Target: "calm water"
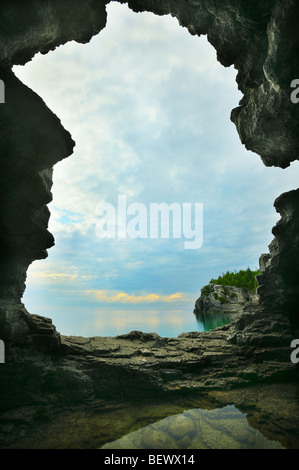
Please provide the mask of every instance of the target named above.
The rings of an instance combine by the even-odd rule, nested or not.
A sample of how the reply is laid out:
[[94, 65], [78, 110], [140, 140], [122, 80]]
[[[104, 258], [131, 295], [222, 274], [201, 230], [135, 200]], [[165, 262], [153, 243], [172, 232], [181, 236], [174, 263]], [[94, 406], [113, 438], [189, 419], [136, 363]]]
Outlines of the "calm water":
[[[207, 396], [195, 397], [174, 397], [170, 400], [164, 400], [124, 402], [113, 402], [105, 404], [95, 402], [90, 409], [85, 406], [62, 413], [57, 413], [54, 420], [30, 423], [26, 433], [22, 429], [18, 438], [10, 448], [43, 449], [104, 449], [104, 455], [111, 455], [110, 449], [280, 449], [284, 448], [298, 449], [298, 431], [296, 427], [296, 421], [298, 414], [296, 387], [290, 389], [281, 385], [268, 385], [243, 391], [236, 392], [235, 397], [239, 400], [252, 403], [247, 416], [233, 402], [232, 397], [227, 397], [222, 404], [217, 404]], [[258, 399], [258, 407], [254, 406]]]
[[193, 314], [192, 309], [180, 310], [162, 310], [158, 309], [138, 310], [111, 310], [97, 309], [86, 311], [79, 307], [77, 311], [73, 309], [69, 312], [64, 311], [62, 315], [55, 317], [49, 312], [49, 316], [60, 333], [67, 335], [78, 335], [87, 337], [92, 336], [115, 336], [128, 333], [135, 330], [151, 333], [152, 332], [156, 333], [163, 337], [175, 337], [184, 332], [196, 331], [201, 332], [205, 332], [230, 322], [233, 314], [212, 314], [197, 316]]
[[238, 410], [233, 404], [226, 407], [212, 410], [192, 409], [176, 415], [168, 417], [162, 420], [144, 427], [121, 438], [104, 445], [101, 449], [283, 449], [284, 447], [277, 441], [268, 439], [260, 432], [249, 425], [245, 415]]

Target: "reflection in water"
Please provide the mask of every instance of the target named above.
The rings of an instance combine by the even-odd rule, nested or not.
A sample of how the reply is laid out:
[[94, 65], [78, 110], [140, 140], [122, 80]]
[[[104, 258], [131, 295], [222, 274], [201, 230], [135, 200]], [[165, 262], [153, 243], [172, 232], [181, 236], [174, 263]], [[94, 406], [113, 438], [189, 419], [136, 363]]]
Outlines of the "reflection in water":
[[131, 433], [115, 441], [108, 443], [101, 447], [103, 449], [282, 449], [283, 447], [279, 442], [269, 440], [256, 430], [249, 425], [245, 416], [234, 405], [229, 405], [223, 408], [211, 410], [196, 409], [192, 409], [176, 415], [168, 417], [162, 420]]
[[[225, 324], [230, 321], [233, 314], [221, 314], [217, 313], [201, 315], [196, 316], [193, 312], [194, 305], [190, 305], [182, 309], [164, 309], [160, 308], [156, 309], [127, 309], [101, 308], [97, 307], [89, 308], [84, 308], [80, 305], [76, 306], [71, 305], [71, 308], [65, 307], [63, 314], [55, 323], [56, 328], [61, 334], [68, 335], [91, 337], [94, 336], [115, 336], [129, 333], [134, 330], [138, 330], [148, 333], [156, 333], [162, 337], [176, 337], [182, 333], [197, 331], [198, 332], [205, 332]], [[53, 318], [53, 312], [49, 308], [48, 317]]]
[[97, 309], [92, 312], [92, 317], [85, 314], [83, 319], [81, 314], [80, 321], [85, 323], [81, 327], [81, 335], [83, 331], [84, 336], [115, 336], [128, 333], [133, 330], [137, 330], [149, 333], [155, 332], [162, 337], [175, 337], [184, 332], [198, 331], [199, 332], [206, 332], [217, 327], [222, 326], [230, 322], [233, 314], [221, 314], [217, 313], [213, 314], [198, 315], [194, 315], [191, 308], [189, 309], [161, 309], [131, 310]]
[[214, 329], [218, 327], [221, 327], [231, 322], [232, 318], [234, 314], [232, 313], [220, 313], [222, 314], [216, 313], [210, 313], [208, 314], [197, 314], [195, 315], [198, 327], [198, 331], [204, 331], [206, 332]]
[[19, 425], [19, 417], [12, 426], [12, 433], [19, 437], [11, 443], [10, 448], [29, 449], [161, 449], [266, 449], [271, 448], [299, 449], [299, 397], [297, 384], [261, 384], [243, 389], [226, 391], [216, 391], [211, 394], [198, 396], [172, 396], [172, 399], [137, 400], [135, 396], [133, 402], [93, 400], [90, 407], [85, 405], [72, 408], [68, 411], [55, 413], [55, 419], [30, 421], [25, 427]]

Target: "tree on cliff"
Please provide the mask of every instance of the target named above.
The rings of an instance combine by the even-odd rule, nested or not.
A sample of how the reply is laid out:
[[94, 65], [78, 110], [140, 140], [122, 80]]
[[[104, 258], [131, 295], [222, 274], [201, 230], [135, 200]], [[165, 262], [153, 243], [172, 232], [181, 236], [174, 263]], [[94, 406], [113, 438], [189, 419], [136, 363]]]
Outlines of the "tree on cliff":
[[216, 279], [211, 279], [210, 283], [226, 286], [233, 286], [242, 288], [245, 291], [255, 291], [258, 285], [256, 278], [256, 275], [260, 274], [260, 270], [252, 271], [248, 266], [247, 270], [241, 270], [237, 273], [236, 271], [232, 272], [227, 271], [226, 273], [222, 273], [222, 276], [220, 276]]

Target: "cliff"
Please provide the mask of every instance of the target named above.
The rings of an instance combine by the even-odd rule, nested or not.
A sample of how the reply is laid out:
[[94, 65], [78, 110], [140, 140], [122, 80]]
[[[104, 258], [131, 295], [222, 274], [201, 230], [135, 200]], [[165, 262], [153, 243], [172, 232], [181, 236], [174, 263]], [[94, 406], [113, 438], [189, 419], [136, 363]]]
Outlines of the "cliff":
[[196, 301], [194, 311], [195, 314], [208, 313], [233, 313], [240, 312], [247, 303], [258, 305], [258, 294], [251, 292], [245, 292], [245, 290], [241, 288], [233, 286], [224, 286], [212, 283], [202, 288], [200, 297]]

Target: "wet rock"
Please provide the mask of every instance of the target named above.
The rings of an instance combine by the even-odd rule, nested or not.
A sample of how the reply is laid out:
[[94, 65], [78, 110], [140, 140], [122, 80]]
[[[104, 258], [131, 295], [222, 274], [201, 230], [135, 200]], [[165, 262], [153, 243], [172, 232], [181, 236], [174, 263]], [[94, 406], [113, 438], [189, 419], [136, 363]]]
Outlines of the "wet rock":
[[[192, 409], [176, 415], [164, 419], [137, 431], [129, 434], [118, 440], [106, 444], [101, 448], [108, 449], [191, 449], [279, 449], [284, 447], [278, 441], [269, 439], [255, 429], [250, 426], [244, 414], [239, 411], [235, 406], [227, 406], [223, 408], [210, 410], [198, 409]], [[182, 427], [181, 432], [178, 430]]]
[[[102, 447], [109, 449], [134, 449], [144, 448], [142, 436], [147, 425], [152, 430], [163, 432], [163, 443], [167, 439], [167, 446], [174, 446], [179, 449], [192, 449], [209, 448], [200, 426], [203, 419], [212, 443], [214, 429], [219, 430], [217, 448], [229, 444], [243, 449], [250, 448], [288, 448], [297, 449], [299, 440], [298, 421], [298, 390], [296, 384], [274, 384], [272, 385], [260, 385], [232, 391], [212, 391], [208, 394], [185, 397], [180, 396], [152, 401], [115, 401], [109, 402], [101, 400], [70, 407], [66, 410], [61, 409], [51, 410], [50, 406], [23, 407], [13, 413], [5, 413], [1, 414], [0, 443], [4, 442], [5, 436], [10, 448], [94, 448]], [[174, 438], [169, 431], [172, 420], [176, 420], [182, 415], [193, 423], [195, 431], [178, 439]], [[227, 406], [227, 402], [235, 404]], [[229, 442], [226, 436], [231, 437]]]
[[169, 435], [169, 434], [162, 430], [157, 426], [149, 426], [144, 429], [141, 439], [142, 439], [141, 448], [156, 449], [167, 449], [176, 448], [175, 442]]
[[196, 429], [194, 422], [188, 416], [184, 416], [184, 414], [176, 416], [171, 420], [169, 425], [168, 430], [171, 435], [178, 440], [182, 440], [186, 437], [190, 437], [190, 435], [194, 434]]

